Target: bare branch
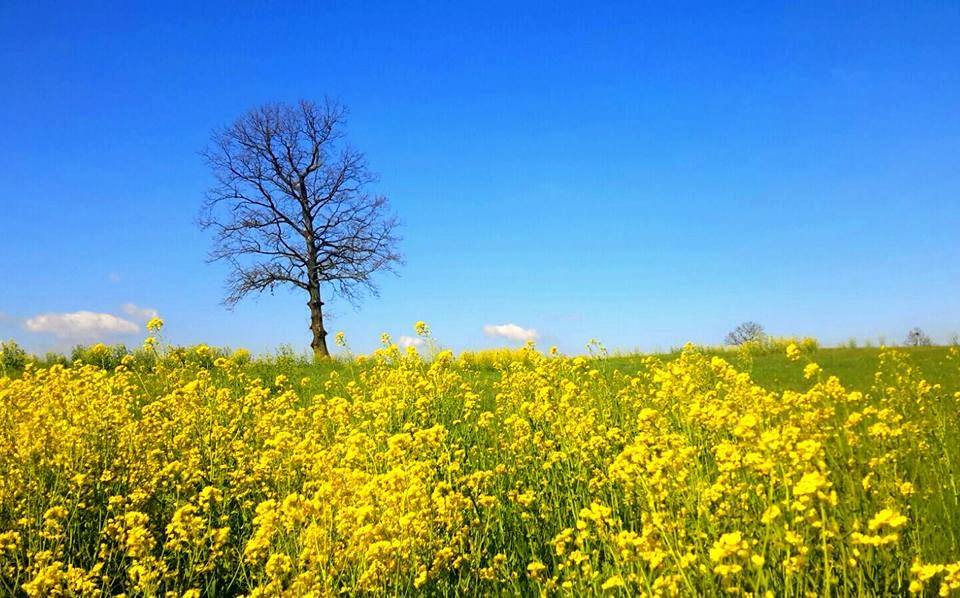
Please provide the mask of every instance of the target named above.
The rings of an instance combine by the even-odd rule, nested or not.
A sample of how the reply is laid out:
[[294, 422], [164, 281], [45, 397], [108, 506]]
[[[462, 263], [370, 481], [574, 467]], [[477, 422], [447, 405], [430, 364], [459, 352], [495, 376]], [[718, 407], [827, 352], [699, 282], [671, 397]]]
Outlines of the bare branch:
[[232, 271], [228, 278], [226, 303], [233, 306], [246, 295], [274, 289], [277, 285], [291, 285], [308, 291], [315, 350], [325, 334], [321, 313], [321, 284], [331, 293], [355, 302], [364, 292], [377, 293], [371, 277], [379, 271], [392, 272], [402, 259], [398, 251], [397, 220], [390, 212], [387, 198], [367, 192], [367, 188], [378, 179], [369, 171], [365, 157], [345, 144], [346, 109], [329, 99], [320, 105], [304, 100], [295, 105], [267, 104], [251, 111], [231, 125], [214, 133], [210, 146], [203, 153], [217, 183], [209, 190], [198, 221], [202, 227], [213, 231], [213, 245], [208, 259], [230, 263]]

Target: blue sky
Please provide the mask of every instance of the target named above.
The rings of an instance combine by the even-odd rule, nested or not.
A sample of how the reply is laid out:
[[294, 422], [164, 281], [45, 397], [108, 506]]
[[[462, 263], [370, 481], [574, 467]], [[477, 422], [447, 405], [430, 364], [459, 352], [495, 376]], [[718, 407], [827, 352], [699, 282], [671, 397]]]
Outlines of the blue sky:
[[[413, 321], [427, 320], [442, 343], [458, 349], [505, 344], [484, 334], [483, 326], [512, 323], [537, 332], [540, 343], [576, 353], [593, 337], [615, 349], [662, 349], [688, 341], [717, 344], [740, 320], [757, 320], [771, 333], [815, 335], [828, 344], [854, 338], [900, 340], [912, 325], [945, 342], [960, 326], [960, 3], [806, 3], [781, 9], [688, 3], [650, 4], [338, 3], [309, 10], [233, 3], [102, 4], [6, 2], [0, 13], [0, 61], [3, 108], [0, 112], [0, 337], [13, 337], [36, 352], [72, 345], [80, 333], [36, 323], [83, 310], [139, 324], [148, 307], [166, 318], [168, 339], [266, 350], [283, 343], [308, 347], [305, 297], [280, 290], [227, 311], [221, 304], [225, 267], [204, 262], [210, 238], [193, 224], [210, 176], [199, 155], [212, 130], [262, 102], [336, 97], [350, 108], [350, 142], [364, 152], [403, 223], [405, 264], [398, 277], [381, 277], [381, 294], [355, 308], [334, 302], [330, 330], [345, 330], [355, 349], [370, 350], [382, 332], [411, 335]], [[114, 319], [87, 336], [137, 343]]]

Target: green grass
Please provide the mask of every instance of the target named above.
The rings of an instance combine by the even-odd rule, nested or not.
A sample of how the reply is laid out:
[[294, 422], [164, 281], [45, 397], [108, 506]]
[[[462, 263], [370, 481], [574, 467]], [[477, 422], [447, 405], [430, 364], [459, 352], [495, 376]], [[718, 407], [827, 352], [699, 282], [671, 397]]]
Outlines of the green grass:
[[[803, 376], [802, 371], [807, 359], [817, 362], [827, 375], [836, 375], [845, 387], [851, 390], [868, 391], [873, 383], [874, 374], [878, 367], [881, 348], [819, 348], [799, 362], [789, 361], [783, 352], [767, 352], [747, 357], [735, 350], [705, 349], [707, 353], [721, 356], [742, 371], [748, 372], [756, 383], [771, 391], [802, 390], [811, 385]], [[293, 383], [308, 377], [311, 381], [300, 390], [306, 396], [323, 392], [323, 382], [333, 370], [348, 378], [354, 376], [364, 367], [345, 359], [333, 359], [312, 364], [306, 358], [286, 356], [268, 359], [254, 359], [248, 366], [248, 372], [268, 384], [279, 374], [286, 375]], [[951, 346], [931, 346], [927, 347], [896, 347], [897, 351], [907, 354], [912, 365], [916, 366], [928, 381], [941, 384], [946, 388], [960, 388], [960, 369], [949, 366], [948, 357]], [[640, 369], [644, 354], [612, 355], [601, 360], [602, 370], [633, 373]], [[493, 365], [479, 369], [493, 381], [498, 376]], [[661, 359], [670, 360], [680, 356], [679, 351], [654, 355]], [[22, 367], [8, 368], [7, 375], [18, 376]], [[46, 365], [42, 358], [38, 363], [41, 367]]]
[[[870, 389], [880, 362], [881, 348], [818, 348], [799, 362], [790, 361], [782, 352], [759, 354], [746, 359], [735, 350], [707, 349], [706, 353], [721, 356], [742, 371], [748, 372], [756, 383], [771, 391], [804, 390], [811, 385], [803, 376], [803, 367], [809, 359], [819, 364], [826, 375], [836, 375], [849, 390], [866, 391]], [[312, 381], [305, 389], [321, 392], [322, 382], [333, 370], [349, 378], [363, 367], [346, 361], [331, 360], [315, 364], [292, 360], [285, 362], [281, 360], [276, 362], [254, 361], [249, 367], [250, 372], [268, 382], [281, 372], [294, 382], [308, 376]], [[950, 366], [948, 359], [951, 346], [930, 346], [926, 347], [894, 347], [898, 352], [905, 353], [909, 359], [931, 383], [939, 383], [946, 388], [960, 388], [960, 369]], [[638, 371], [647, 355], [643, 354], [608, 356], [601, 361], [602, 369], [630, 374]], [[679, 357], [680, 351], [653, 355], [665, 361]], [[493, 380], [498, 375], [493, 365], [479, 369]]]
[[[820, 348], [809, 355], [810, 359], [821, 366], [825, 374], [837, 376], [845, 387], [851, 390], [868, 391], [873, 383], [878, 366], [881, 348]], [[803, 367], [807, 360], [792, 362], [782, 353], [771, 353], [756, 355], [749, 359], [745, 359], [735, 351], [709, 351], [709, 353], [720, 355], [743, 371], [750, 373], [752, 379], [761, 386], [773, 391], [792, 390], [805, 390], [811, 383], [803, 378]], [[941, 384], [946, 388], [960, 388], [960, 369], [948, 365], [949, 346], [932, 346], [927, 347], [896, 348], [896, 350], [907, 354], [912, 365], [916, 366], [928, 381]], [[641, 355], [611, 357], [607, 359], [607, 367], [629, 373], [640, 368]], [[672, 359], [679, 356], [679, 352], [659, 355], [664, 359]]]

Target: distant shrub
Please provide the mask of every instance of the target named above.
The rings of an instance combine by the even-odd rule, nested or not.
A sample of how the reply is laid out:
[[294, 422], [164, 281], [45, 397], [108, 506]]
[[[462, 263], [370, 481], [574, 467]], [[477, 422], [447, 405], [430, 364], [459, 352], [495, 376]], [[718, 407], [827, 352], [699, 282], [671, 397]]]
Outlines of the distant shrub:
[[76, 345], [72, 351], [71, 358], [72, 363], [81, 362], [88, 365], [93, 365], [106, 370], [113, 370], [120, 364], [122, 359], [131, 352], [123, 344], [111, 345], [106, 345], [102, 343], [98, 343], [90, 346]]
[[18, 373], [23, 370], [30, 359], [26, 351], [14, 341], [10, 340], [5, 342], [0, 342], [0, 375], [11, 376]]
[[132, 360], [129, 365], [134, 369], [150, 371], [155, 367], [159, 357], [155, 351], [141, 347], [131, 353]]
[[274, 362], [279, 366], [284, 367], [309, 365], [313, 361], [305, 354], [299, 353], [289, 344], [282, 344], [277, 348]]
[[240, 348], [233, 351], [231, 355], [231, 359], [236, 363], [240, 365], [245, 365], [250, 363], [252, 359], [252, 356], [250, 351], [244, 348]]
[[203, 344], [199, 344], [189, 348], [186, 352], [185, 357], [186, 364], [197, 366], [204, 369], [211, 369], [218, 358], [229, 355], [222, 349]]
[[36, 360], [39, 367], [50, 367], [54, 365], [60, 365], [65, 366], [69, 365], [70, 361], [66, 356], [61, 353], [53, 352], [47, 352], [43, 357]]
[[[122, 364], [134, 370], [150, 372], [161, 362], [172, 364], [177, 367], [192, 367], [211, 370], [218, 358], [229, 358], [239, 365], [251, 364], [252, 358], [250, 352], [244, 349], [234, 351], [202, 344], [191, 346], [163, 346], [159, 351], [155, 345], [140, 347], [132, 351], [122, 344], [110, 345], [99, 343], [87, 346], [78, 344], [71, 351], [69, 357], [61, 353], [49, 352], [42, 357], [31, 356], [14, 341], [0, 343], [0, 375], [13, 375], [21, 373], [29, 362], [42, 369], [59, 364], [65, 366], [84, 364], [112, 371]], [[279, 364], [287, 362], [306, 363], [306, 358], [295, 354], [292, 349], [282, 348], [277, 359], [265, 359], [266, 363]]]

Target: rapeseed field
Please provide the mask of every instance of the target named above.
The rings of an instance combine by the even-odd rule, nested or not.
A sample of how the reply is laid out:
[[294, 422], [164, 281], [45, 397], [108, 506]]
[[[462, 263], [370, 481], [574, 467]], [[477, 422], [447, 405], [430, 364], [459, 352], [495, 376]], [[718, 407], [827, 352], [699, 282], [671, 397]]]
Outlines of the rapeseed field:
[[[208, 347], [170, 348], [158, 339], [162, 323], [156, 319], [143, 349], [106, 368], [96, 362], [32, 366], [0, 380], [0, 594], [36, 596], [324, 596], [347, 593], [369, 595], [823, 595], [960, 594], [960, 389], [928, 377], [902, 351], [883, 349], [869, 383], [853, 389], [820, 367], [814, 343], [785, 342], [781, 353], [802, 388], [772, 388], [758, 383], [736, 357], [688, 347], [670, 358], [646, 356], [612, 369], [603, 355], [571, 357], [532, 348], [455, 355], [434, 347], [426, 324], [415, 327], [431, 350], [399, 349], [387, 336], [377, 352], [295, 371]], [[944, 380], [957, 380], [960, 350], [945, 351]]]

